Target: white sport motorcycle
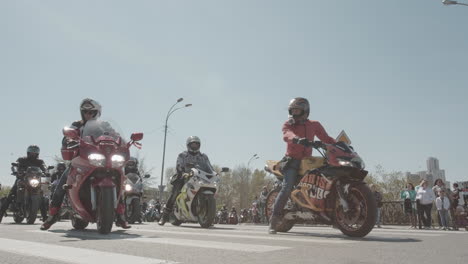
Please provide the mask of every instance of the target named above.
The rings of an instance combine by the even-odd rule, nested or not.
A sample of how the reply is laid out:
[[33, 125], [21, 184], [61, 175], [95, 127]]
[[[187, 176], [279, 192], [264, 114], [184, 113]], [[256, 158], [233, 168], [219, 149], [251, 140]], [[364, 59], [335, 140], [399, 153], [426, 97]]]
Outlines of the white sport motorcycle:
[[[174, 225], [178, 226], [185, 222], [199, 223], [201, 227], [208, 228], [213, 225], [216, 212], [216, 202], [214, 196], [217, 190], [220, 179], [218, 173], [215, 172], [211, 166], [205, 166], [201, 167], [197, 165], [193, 167], [189, 173], [186, 173], [182, 176], [186, 179], [184, 185], [181, 190], [181, 193], [177, 196], [173, 212], [170, 218], [170, 222]], [[228, 172], [229, 168], [222, 168], [222, 172]]]

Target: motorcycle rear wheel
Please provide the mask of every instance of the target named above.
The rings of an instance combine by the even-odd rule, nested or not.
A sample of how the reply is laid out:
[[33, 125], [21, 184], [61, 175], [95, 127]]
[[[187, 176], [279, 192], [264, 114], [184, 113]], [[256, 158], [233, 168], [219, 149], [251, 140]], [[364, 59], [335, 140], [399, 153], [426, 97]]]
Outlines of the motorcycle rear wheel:
[[349, 187], [348, 202], [350, 208], [348, 212], [345, 213], [338, 199], [337, 200], [335, 210], [335, 214], [336, 224], [343, 234], [352, 237], [364, 237], [372, 230], [375, 224], [377, 209], [374, 195], [370, 189], [366, 184], [360, 184]]
[[72, 215], [70, 216], [72, 225], [74, 229], [78, 230], [82, 230], [86, 228], [88, 226], [89, 222], [82, 220]]
[[113, 188], [102, 188], [98, 189], [97, 202], [96, 221], [98, 232], [102, 234], [109, 234], [113, 226], [114, 214]]

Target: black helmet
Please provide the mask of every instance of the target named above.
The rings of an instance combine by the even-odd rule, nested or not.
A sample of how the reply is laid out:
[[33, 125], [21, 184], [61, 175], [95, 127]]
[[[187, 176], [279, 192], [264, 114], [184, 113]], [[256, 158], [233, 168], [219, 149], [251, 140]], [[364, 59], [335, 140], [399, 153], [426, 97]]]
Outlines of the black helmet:
[[60, 172], [61, 172], [65, 171], [66, 167], [66, 166], [65, 162], [59, 162], [56, 166], [56, 170]]
[[[308, 100], [304, 98], [300, 97], [298, 97], [291, 100], [288, 107], [289, 117], [292, 118], [298, 119], [300, 118], [307, 119], [309, 115], [310, 110], [310, 106]], [[298, 109], [302, 110], [301, 114], [297, 115], [292, 115], [292, 109]]]
[[[187, 150], [190, 152], [195, 153], [199, 152], [200, 150], [201, 142], [199, 137], [195, 136], [190, 136], [186, 141]], [[196, 144], [193, 144], [191, 143], [195, 143]]]
[[40, 153], [40, 148], [36, 145], [30, 145], [27, 149], [27, 157], [30, 158], [38, 158]]
[[86, 112], [91, 111], [93, 114], [93, 118], [96, 119], [100, 117], [101, 115], [101, 110], [102, 108], [100, 104], [96, 101], [92, 99], [88, 98], [85, 99], [84, 98], [80, 104], [80, 111], [82, 119], [83, 121], [84, 119], [84, 112]]

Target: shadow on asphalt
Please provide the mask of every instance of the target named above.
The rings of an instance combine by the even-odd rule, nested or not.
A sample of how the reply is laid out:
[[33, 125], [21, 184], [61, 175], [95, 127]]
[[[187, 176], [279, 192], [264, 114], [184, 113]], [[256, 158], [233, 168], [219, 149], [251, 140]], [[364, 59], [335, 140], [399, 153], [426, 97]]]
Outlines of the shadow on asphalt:
[[309, 236], [311, 237], [326, 238], [336, 238], [346, 240], [375, 242], [406, 243], [410, 243], [421, 242], [422, 240], [410, 238], [401, 238], [395, 237], [391, 238], [385, 237], [372, 236], [372, 235], [361, 238], [348, 237], [348, 236], [341, 234], [330, 234], [303, 232], [290, 232], [286, 233], [280, 233], [284, 235], [290, 234], [296, 236], [301, 236], [305, 237]]
[[70, 242], [90, 240], [118, 240], [131, 239], [141, 237], [141, 235], [135, 234], [130, 234], [123, 230], [119, 230], [113, 231], [108, 234], [100, 234], [97, 230], [93, 229], [77, 230], [72, 230], [57, 229], [53, 230], [49, 230], [48, 232], [61, 235], [65, 238], [76, 238], [73, 240], [63, 240], [60, 242]]
[[[211, 230], [236, 230], [236, 228], [222, 227], [211, 226], [211, 227], [207, 229]], [[199, 226], [186, 226], [182, 225], [180, 226], [179, 227], [179, 228], [196, 229], [205, 229], [207, 228], [203, 228]]]

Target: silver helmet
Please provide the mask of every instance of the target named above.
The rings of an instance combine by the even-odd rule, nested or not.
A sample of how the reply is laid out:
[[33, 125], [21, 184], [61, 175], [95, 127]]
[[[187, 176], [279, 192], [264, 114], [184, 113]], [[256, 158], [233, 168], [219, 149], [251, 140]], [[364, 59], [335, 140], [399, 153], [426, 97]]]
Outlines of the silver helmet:
[[85, 99], [84, 98], [80, 104], [80, 111], [82, 119], [83, 121], [84, 119], [84, 112], [89, 111], [90, 111], [94, 112], [93, 117], [93, 119], [96, 119], [100, 117], [102, 108], [100, 104], [96, 101], [92, 99], [88, 98]]
[[[200, 151], [201, 141], [199, 137], [195, 136], [191, 136], [187, 138], [186, 142], [187, 150], [190, 152], [195, 153]], [[191, 144], [193, 143], [199, 143], [197, 144]]]

